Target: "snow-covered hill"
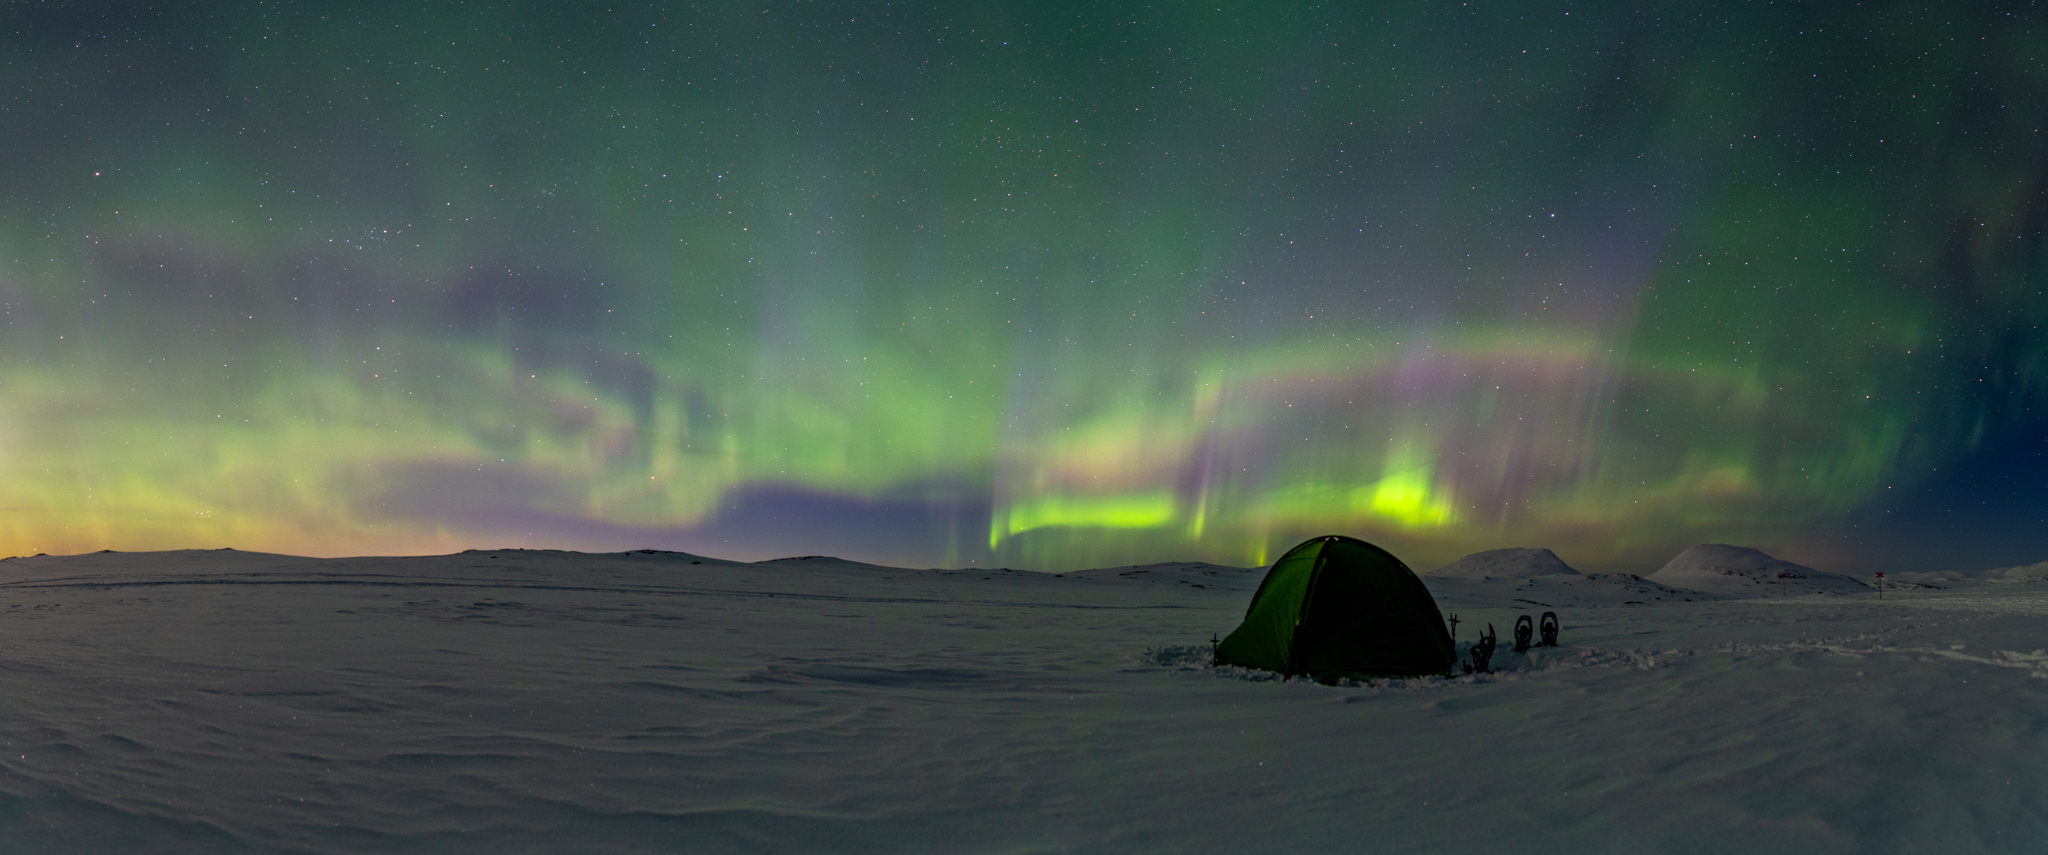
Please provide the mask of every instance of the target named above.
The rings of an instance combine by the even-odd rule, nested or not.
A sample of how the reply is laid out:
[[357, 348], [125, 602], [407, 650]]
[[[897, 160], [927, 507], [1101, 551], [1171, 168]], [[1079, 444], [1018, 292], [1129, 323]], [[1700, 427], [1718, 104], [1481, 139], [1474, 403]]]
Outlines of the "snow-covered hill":
[[1648, 581], [1671, 587], [1739, 597], [1791, 596], [1818, 593], [1845, 594], [1874, 592], [1874, 588], [1848, 576], [1818, 570], [1770, 556], [1754, 548], [1717, 544], [1703, 544], [1686, 550], [1648, 577]]
[[1895, 572], [1886, 580], [1888, 584], [1901, 584], [1940, 588], [1967, 587], [1977, 585], [2040, 584], [2048, 581], [2048, 561], [2032, 564], [1973, 571], [1950, 570], [1944, 571]]
[[1577, 575], [1578, 571], [1566, 564], [1547, 548], [1504, 548], [1473, 553], [1426, 574], [1430, 578], [1480, 579], [1487, 578], [1516, 579], [1550, 575]]

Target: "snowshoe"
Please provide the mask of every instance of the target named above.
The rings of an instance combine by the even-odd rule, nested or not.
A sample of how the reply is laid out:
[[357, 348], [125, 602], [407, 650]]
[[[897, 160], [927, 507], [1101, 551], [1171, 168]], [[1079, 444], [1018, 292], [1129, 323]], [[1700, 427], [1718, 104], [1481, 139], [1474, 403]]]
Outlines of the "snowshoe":
[[1559, 622], [1555, 612], [1547, 612], [1542, 615], [1539, 626], [1540, 640], [1540, 646], [1558, 647]]
[[1465, 674], [1480, 673], [1490, 673], [1489, 665], [1491, 656], [1495, 649], [1497, 636], [1492, 625], [1489, 624], [1487, 633], [1470, 647], [1471, 662], [1464, 664], [1463, 669]]
[[1530, 647], [1533, 634], [1533, 620], [1525, 614], [1518, 617], [1514, 631], [1515, 644], [1514, 649], [1517, 653], [1526, 652]]

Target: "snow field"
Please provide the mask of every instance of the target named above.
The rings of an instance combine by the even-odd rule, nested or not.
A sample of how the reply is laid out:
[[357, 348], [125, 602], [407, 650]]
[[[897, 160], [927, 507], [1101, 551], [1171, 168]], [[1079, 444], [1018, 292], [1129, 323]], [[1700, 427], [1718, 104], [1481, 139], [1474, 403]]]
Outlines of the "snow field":
[[[0, 667], [0, 834], [28, 852], [1459, 852], [2033, 852], [2048, 835], [2048, 684], [2040, 621], [2048, 596], [2027, 584], [1900, 594], [1627, 602], [1649, 588], [1633, 582], [1430, 581], [1466, 644], [1490, 621], [1502, 637], [1493, 675], [1326, 686], [1206, 666], [1208, 639], [1236, 626], [1259, 572], [1194, 564], [1049, 575], [995, 571], [909, 571], [821, 560], [748, 565], [674, 554], [471, 553], [437, 558], [321, 560], [211, 552], [17, 559], [0, 563], [0, 617], [9, 629]], [[1557, 611], [1563, 647], [1512, 653], [1514, 615]]]

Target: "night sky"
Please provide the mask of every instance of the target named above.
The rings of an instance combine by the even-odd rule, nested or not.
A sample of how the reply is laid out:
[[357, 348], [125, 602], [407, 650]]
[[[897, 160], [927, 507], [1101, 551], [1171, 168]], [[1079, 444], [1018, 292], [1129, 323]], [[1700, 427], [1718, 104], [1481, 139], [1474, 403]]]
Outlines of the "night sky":
[[2048, 9], [2022, 3], [1368, 4], [873, 3], [21, 3], [0, 15], [0, 555], [222, 546], [317, 555], [447, 552], [472, 547], [671, 548], [747, 560], [817, 552], [886, 563], [1059, 569], [1167, 559], [1263, 564], [1305, 536], [1343, 532], [1385, 545], [1420, 570], [1486, 547], [1548, 546], [1581, 570], [1647, 572], [1695, 542], [1737, 542], [1839, 572], [1984, 567], [2048, 559]]

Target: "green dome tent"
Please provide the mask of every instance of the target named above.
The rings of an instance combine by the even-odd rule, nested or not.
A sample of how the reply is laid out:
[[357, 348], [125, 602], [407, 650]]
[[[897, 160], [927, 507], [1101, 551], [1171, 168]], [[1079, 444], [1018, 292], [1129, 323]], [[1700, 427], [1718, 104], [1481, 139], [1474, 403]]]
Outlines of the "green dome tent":
[[1216, 647], [1216, 663], [1330, 680], [1368, 676], [1417, 676], [1448, 673], [1456, 661], [1455, 647], [1433, 598], [1413, 571], [1381, 548], [1353, 538], [1331, 535], [1308, 540], [1279, 558], [1254, 594], [1242, 624]]

